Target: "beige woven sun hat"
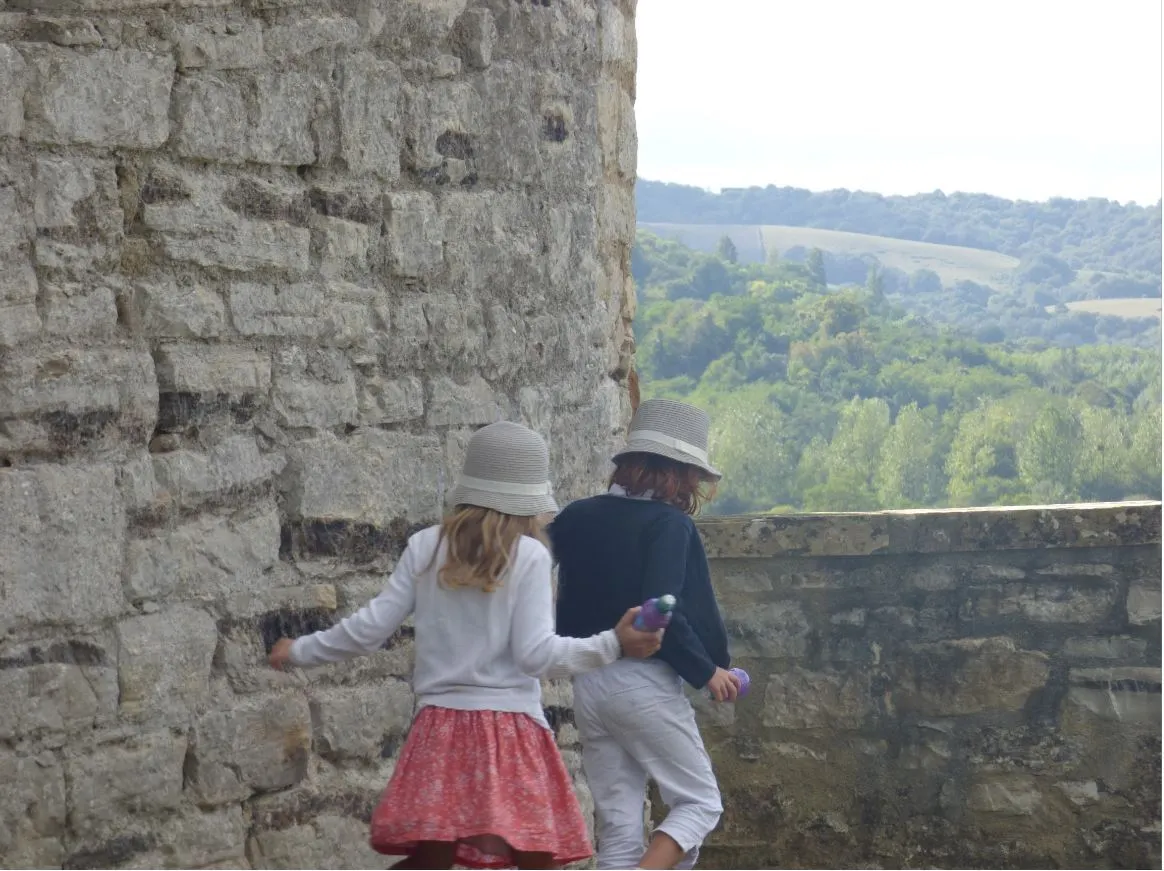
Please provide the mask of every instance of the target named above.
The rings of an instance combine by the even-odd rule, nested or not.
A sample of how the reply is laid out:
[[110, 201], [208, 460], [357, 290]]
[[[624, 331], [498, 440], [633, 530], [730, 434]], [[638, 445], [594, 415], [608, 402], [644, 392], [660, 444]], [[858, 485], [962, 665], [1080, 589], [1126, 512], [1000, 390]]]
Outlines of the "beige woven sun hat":
[[516, 516], [531, 516], [558, 511], [549, 479], [549, 458], [547, 445], [539, 434], [517, 423], [502, 421], [485, 427], [475, 432], [469, 441], [462, 471], [452, 496], [452, 504], [477, 506]]
[[626, 446], [614, 456], [614, 460], [631, 453], [649, 453], [698, 467], [715, 479], [722, 478], [722, 473], [710, 465], [707, 448], [710, 420], [706, 412], [686, 403], [663, 399], [652, 399], [642, 402], [632, 418]]

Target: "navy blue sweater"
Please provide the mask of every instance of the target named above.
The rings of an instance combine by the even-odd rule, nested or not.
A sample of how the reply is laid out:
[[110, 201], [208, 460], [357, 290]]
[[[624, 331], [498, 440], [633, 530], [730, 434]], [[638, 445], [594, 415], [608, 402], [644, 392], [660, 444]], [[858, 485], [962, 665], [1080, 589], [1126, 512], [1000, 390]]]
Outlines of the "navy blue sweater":
[[707, 559], [692, 518], [667, 503], [606, 494], [570, 503], [547, 528], [559, 569], [556, 633], [566, 636], [586, 637], [613, 627], [628, 609], [669, 592], [679, 600], [657, 657], [668, 663], [687, 682], [698, 689], [705, 686], [717, 667], [726, 668], [730, 665], [726, 632], [711, 585]]

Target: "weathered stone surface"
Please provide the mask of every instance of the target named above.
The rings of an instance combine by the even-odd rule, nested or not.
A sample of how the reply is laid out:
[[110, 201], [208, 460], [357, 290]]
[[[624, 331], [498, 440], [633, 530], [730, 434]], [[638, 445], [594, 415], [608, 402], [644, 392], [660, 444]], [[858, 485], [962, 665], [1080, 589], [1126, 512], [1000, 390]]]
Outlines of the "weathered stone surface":
[[275, 696], [248, 699], [225, 711], [212, 711], [199, 718], [192, 731], [190, 764], [187, 776], [189, 787], [198, 802], [209, 805], [238, 801], [258, 791], [276, 790], [295, 784], [306, 775], [311, 741], [311, 721], [308, 702], [299, 695], [282, 694]]
[[297, 348], [276, 352], [272, 406], [282, 425], [298, 428], [331, 429], [356, 422], [358, 415], [358, 401], [355, 375], [342, 353], [325, 351], [307, 352]]
[[305, 73], [286, 71], [258, 73], [255, 77], [255, 97], [258, 109], [249, 131], [249, 157], [258, 162], [297, 166], [315, 163], [315, 147], [310, 128], [311, 116], [317, 96], [317, 85], [313, 77]]
[[111, 347], [93, 349], [69, 348], [58, 350], [40, 350], [24, 355], [12, 355], [0, 360], [0, 420], [6, 423], [0, 430], [0, 454], [23, 451], [46, 454], [76, 450], [100, 442], [113, 432], [131, 440], [142, 439], [155, 427], [157, 412], [157, 388], [153, 366], [147, 353]]
[[313, 692], [311, 698], [312, 718], [315, 725], [315, 740], [321, 754], [331, 759], [360, 758], [373, 760], [392, 755], [393, 750], [400, 745], [411, 724], [414, 702], [412, 690], [405, 681], [391, 680], [374, 687], [324, 689]]
[[119, 652], [118, 660], [121, 711], [125, 716], [138, 719], [182, 717], [186, 710], [204, 703], [209, 698], [209, 673], [217, 639], [216, 624], [204, 610], [178, 606], [162, 612], [124, 620], [118, 626]]
[[251, 838], [248, 844], [248, 854], [253, 867], [268, 868], [292, 868], [301, 864], [320, 869], [377, 869], [385, 867], [384, 857], [373, 851], [368, 844], [367, 824], [357, 819], [333, 813], [323, 813], [307, 822], [273, 830], [260, 831]]
[[967, 801], [967, 806], [970, 810], [985, 813], [1018, 816], [1029, 816], [1037, 812], [1043, 804], [1043, 797], [1037, 787], [1033, 778], [1020, 776], [995, 777], [976, 783], [971, 787]]
[[65, 663], [47, 663], [28, 667], [0, 670], [0, 696], [7, 702], [0, 712], [0, 739], [37, 736], [47, 733], [74, 732], [92, 727], [99, 715], [110, 715], [116, 707], [117, 689], [116, 669], [102, 669], [97, 673], [104, 684], [95, 688], [79, 666]]
[[220, 393], [230, 395], [243, 395], [268, 392], [271, 382], [270, 357], [266, 354], [248, 349], [223, 346], [186, 344], [164, 346], [156, 353], [157, 376], [161, 390], [191, 393]]
[[399, 193], [386, 196], [385, 239], [389, 264], [394, 274], [409, 277], [421, 277], [429, 275], [439, 269], [443, 262], [443, 222], [437, 211], [432, 197], [424, 193]]
[[966, 639], [916, 646], [910, 659], [902, 662], [902, 670], [896, 681], [895, 703], [898, 707], [925, 716], [958, 716], [993, 710], [1020, 710], [1033, 692], [1044, 686], [1050, 672], [1047, 654], [1019, 649], [1011, 638]]
[[69, 818], [71, 825], [82, 831], [104, 822], [112, 821], [143, 812], [175, 807], [181, 800], [186, 739], [164, 731], [140, 735], [123, 744], [97, 747], [90, 752], [67, 757], [65, 761]]
[[113, 172], [113, 161], [102, 161], [73, 157], [46, 156], [37, 160], [35, 167], [36, 180], [34, 206], [34, 215], [37, 227], [43, 229], [54, 229], [78, 226], [79, 221], [76, 211], [77, 207], [98, 193], [98, 181], [101, 176], [111, 177]]
[[338, 283], [328, 286], [318, 283], [296, 283], [281, 285], [239, 283], [232, 286], [230, 294], [231, 313], [236, 329], [247, 336], [275, 336], [317, 339], [326, 344], [345, 347], [365, 339], [370, 329], [370, 318], [365, 301], [359, 298], [368, 296], [357, 287]]
[[396, 379], [374, 376], [362, 380], [359, 393], [359, 421], [361, 425], [370, 426], [408, 421], [421, 417], [424, 412], [424, 386], [417, 376], [406, 376]]
[[175, 595], [185, 599], [211, 599], [257, 587], [264, 582], [264, 574], [278, 562], [280, 535], [280, 519], [274, 506], [266, 506], [255, 514], [229, 518], [204, 518], [150, 538], [131, 542], [129, 548], [126, 595], [133, 600], [166, 598]]
[[322, 48], [353, 44], [360, 39], [360, 27], [356, 19], [340, 17], [327, 17], [292, 21], [269, 28], [264, 35], [264, 44], [267, 54], [274, 59], [286, 59], [309, 54]]
[[396, 182], [400, 172], [400, 136], [398, 126], [398, 108], [402, 79], [398, 67], [389, 61], [382, 61], [367, 53], [357, 53], [346, 58], [339, 67], [341, 135], [340, 155], [351, 173], [375, 175], [386, 182]]
[[226, 329], [225, 308], [221, 297], [212, 289], [200, 284], [179, 284], [172, 281], [140, 282], [135, 286], [133, 296], [133, 324], [136, 329], [151, 337], [183, 339], [203, 339], [221, 335]]
[[173, 91], [177, 122], [174, 137], [178, 153], [184, 156], [229, 162], [241, 163], [248, 152], [245, 144], [247, 135], [247, 104], [240, 83], [209, 73], [182, 77]]
[[52, 842], [53, 837], [62, 834], [66, 818], [66, 790], [63, 770], [52, 753], [28, 756], [2, 752], [0, 756], [0, 782], [4, 785], [0, 792], [0, 858], [5, 867], [39, 867], [21, 860], [46, 859], [51, 863], [54, 853], [59, 863], [60, 844]]
[[288, 475], [289, 508], [298, 517], [337, 521], [353, 521], [385, 526], [398, 519], [417, 520], [439, 516], [438, 483], [441, 472], [441, 445], [436, 437], [372, 430], [360, 430], [342, 440], [330, 434], [298, 443], [292, 452]]
[[239, 221], [236, 227], [216, 231], [195, 237], [167, 236], [163, 239], [164, 252], [173, 260], [192, 263], [206, 267], [217, 267], [234, 272], [245, 272], [265, 268], [284, 270], [294, 273], [307, 271], [309, 264], [310, 231], [278, 222]]
[[457, 19], [453, 34], [454, 43], [463, 62], [471, 69], [484, 69], [492, 63], [492, 52], [498, 36], [493, 15], [489, 9], [466, 9]]
[[27, 67], [20, 53], [11, 45], [0, 45], [0, 136], [9, 137], [19, 137], [24, 125], [24, 115], [23, 100], [27, 83]]
[[1021, 616], [1038, 623], [1093, 623], [1102, 622], [1111, 615], [1117, 599], [1117, 592], [1113, 587], [1088, 588], [1042, 585], [1019, 585], [1017, 590], [1010, 587], [996, 589], [985, 594], [977, 600], [971, 618]]
[[157, 148], [164, 144], [169, 135], [169, 114], [170, 93], [175, 65], [171, 57], [130, 50], [112, 51], [99, 50], [90, 54], [82, 54], [50, 46], [39, 46], [28, 51], [28, 66], [31, 78], [26, 99], [26, 139], [56, 144], [86, 144], [107, 147]]
[[488, 424], [503, 419], [505, 415], [493, 389], [483, 378], [476, 376], [463, 385], [445, 377], [434, 379], [430, 386], [427, 408], [426, 423], [431, 427], [452, 425], [459, 426]]
[[1068, 716], [1090, 718], [1134, 726], [1155, 726], [1158, 730], [1161, 719], [1161, 672], [1159, 668], [1137, 667], [1113, 667], [1107, 668], [1072, 669], [1069, 674], [1070, 686], [1066, 700]]
[[261, 454], [253, 436], [232, 436], [203, 453], [181, 450], [154, 456], [154, 472], [159, 485], [166, 493], [171, 504], [190, 507], [215, 498], [222, 498], [263, 484], [283, 468], [285, 461], [280, 454]]
[[1128, 620], [1133, 625], [1147, 625], [1161, 620], [1161, 592], [1158, 585], [1154, 588], [1146, 584], [1140, 583], [1134, 583], [1129, 587], [1127, 599]]
[[119, 614], [126, 608], [119, 581], [123, 563], [122, 542], [125, 535], [125, 519], [111, 466], [86, 467], [40, 466], [29, 470], [0, 469], [0, 573], [0, 598], [4, 603], [0, 625], [11, 627], [21, 622], [45, 623], [99, 619]]
[[805, 656], [808, 652], [810, 625], [799, 602], [789, 600], [759, 604], [745, 611], [725, 615], [725, 622], [735, 642], [735, 652], [739, 655], [749, 655], [796, 658]]
[[78, 283], [56, 284], [46, 284], [43, 296], [44, 303], [43, 326], [48, 334], [65, 338], [78, 339], [87, 337], [110, 338], [116, 329], [118, 316], [116, 301], [113, 290], [106, 286], [86, 288]]
[[1086, 659], [1090, 658], [1131, 662], [1142, 660], [1147, 650], [1147, 641], [1126, 636], [1092, 636], [1067, 639], [1063, 648], [1063, 655], [1075, 659]]
[[263, 33], [259, 22], [253, 20], [222, 26], [211, 24], [189, 24], [181, 26], [177, 32], [178, 65], [183, 69], [207, 68], [216, 69], [234, 69], [254, 67], [263, 63]]
[[868, 681], [864, 675], [813, 672], [800, 668], [794, 668], [782, 673], [770, 675], [764, 697], [762, 719], [765, 726], [788, 729], [812, 729], [816, 728], [857, 729], [873, 710]]

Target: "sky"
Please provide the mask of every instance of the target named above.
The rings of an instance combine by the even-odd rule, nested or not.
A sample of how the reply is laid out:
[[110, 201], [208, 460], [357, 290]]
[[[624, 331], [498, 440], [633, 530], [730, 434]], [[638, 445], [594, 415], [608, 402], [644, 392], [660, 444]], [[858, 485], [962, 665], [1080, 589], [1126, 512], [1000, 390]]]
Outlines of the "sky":
[[636, 108], [640, 178], [688, 184], [710, 189], [770, 184], [824, 190], [844, 187], [887, 194], [966, 191], [1030, 200], [1098, 197], [1153, 205], [1161, 196], [1161, 0], [687, 0], [638, 0], [637, 11], [638, 65]]

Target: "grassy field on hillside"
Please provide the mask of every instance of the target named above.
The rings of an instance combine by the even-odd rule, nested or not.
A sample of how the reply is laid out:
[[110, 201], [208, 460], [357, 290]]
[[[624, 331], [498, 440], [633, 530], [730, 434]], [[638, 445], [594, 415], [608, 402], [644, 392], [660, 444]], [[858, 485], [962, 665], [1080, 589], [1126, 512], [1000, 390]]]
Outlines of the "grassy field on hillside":
[[676, 239], [689, 247], [706, 252], [713, 252], [724, 234], [732, 238], [742, 262], [762, 262], [773, 249], [781, 254], [794, 247], [816, 248], [837, 254], [854, 255], [868, 254], [877, 257], [883, 267], [899, 269], [907, 273], [927, 268], [938, 274], [947, 287], [963, 279], [997, 287], [1006, 282], [1010, 272], [1019, 264], [1016, 258], [995, 252], [963, 247], [902, 240], [879, 236], [822, 229], [763, 225], [692, 225], [642, 222], [640, 226], [664, 238]]
[[1162, 299], [1158, 298], [1114, 298], [1110, 299], [1086, 300], [1066, 303], [1067, 308], [1072, 311], [1088, 312], [1100, 315], [1112, 315], [1125, 318], [1161, 318]]

